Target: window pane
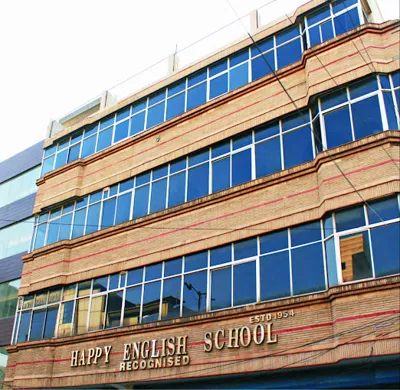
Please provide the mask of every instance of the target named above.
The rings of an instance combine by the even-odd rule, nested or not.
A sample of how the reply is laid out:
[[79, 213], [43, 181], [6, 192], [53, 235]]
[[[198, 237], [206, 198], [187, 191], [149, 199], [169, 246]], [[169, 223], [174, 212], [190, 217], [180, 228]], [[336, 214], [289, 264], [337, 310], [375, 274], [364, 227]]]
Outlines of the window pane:
[[185, 104], [185, 93], [181, 93], [181, 94], [174, 96], [174, 97], [167, 100], [167, 105], [166, 120], [177, 116], [184, 112]]
[[193, 315], [199, 313], [205, 312], [206, 308], [207, 281], [207, 271], [197, 272], [198, 273], [189, 274], [184, 276], [183, 299], [183, 316]]
[[126, 290], [125, 306], [124, 313], [123, 326], [135, 325], [139, 322], [140, 310], [141, 303], [142, 285], [140, 285]]
[[215, 78], [210, 80], [210, 99], [212, 99], [227, 92], [228, 90], [228, 73], [225, 73]]
[[107, 295], [101, 295], [103, 296], [94, 297], [92, 298], [89, 325], [89, 331], [97, 330], [99, 329], [103, 329], [104, 326], [105, 310], [106, 299]]
[[189, 167], [196, 165], [209, 160], [209, 149], [207, 148], [193, 153], [189, 155], [188, 164], [189, 162]]
[[107, 129], [100, 132], [99, 131], [98, 137], [98, 141], [96, 149], [96, 151], [100, 151], [106, 148], [111, 145], [112, 141], [112, 137], [113, 127], [111, 127]]
[[64, 240], [68, 240], [70, 237], [71, 227], [72, 223], [72, 219], [73, 213], [68, 213], [70, 214], [65, 215], [61, 218], [59, 236], [59, 241]]
[[251, 53], [252, 57], [256, 56], [261, 53], [271, 49], [274, 47], [274, 42], [273, 37], [269, 37], [264, 40], [260, 42], [259, 42], [251, 48]]
[[103, 210], [101, 224], [101, 229], [103, 229], [114, 225], [115, 208], [116, 204], [116, 198], [113, 198], [104, 202], [103, 203]]
[[234, 243], [234, 260], [238, 260], [251, 257], [256, 256], [258, 251], [257, 248], [257, 238], [250, 238], [252, 239], [248, 239], [240, 241]]
[[82, 236], [84, 232], [84, 227], [86, 215], [86, 208], [80, 210], [75, 212], [74, 219], [73, 229], [72, 234], [72, 238], [74, 238]]
[[47, 158], [43, 160], [42, 172], [41, 174], [42, 176], [51, 171], [53, 168], [55, 157], [56, 156], [52, 156], [52, 157]]
[[109, 294], [108, 297], [107, 309], [106, 322], [106, 328], [110, 328], [120, 326], [121, 320], [121, 313], [123, 298], [123, 291], [118, 291]]
[[66, 164], [67, 161], [68, 149], [65, 149], [64, 151], [58, 152], [56, 156], [55, 169], [62, 166]]
[[336, 215], [336, 227], [338, 232], [359, 227], [365, 225], [365, 221], [364, 212], [363, 206], [356, 207], [340, 211], [335, 213]]
[[321, 104], [322, 110], [325, 110], [343, 103], [347, 102], [347, 93], [345, 89], [341, 89], [330, 93], [322, 98], [321, 99]]
[[106, 276], [107, 277], [102, 277], [94, 279], [93, 282], [93, 294], [103, 292], [107, 290], [108, 281], [108, 277]]
[[73, 317], [73, 313], [74, 301], [70, 301], [62, 304], [60, 314], [60, 318], [58, 328], [58, 337], [63, 337], [72, 335], [71, 334]]
[[299, 60], [302, 56], [301, 41], [299, 38], [287, 44], [282, 46], [277, 49], [278, 69], [282, 68]]
[[45, 223], [46, 224], [42, 224], [37, 227], [35, 242], [34, 249], [35, 249], [42, 247], [44, 244], [45, 236], [46, 232], [47, 224]]
[[166, 205], [166, 195], [167, 183], [167, 179], [163, 179], [152, 183], [151, 201], [150, 206], [150, 213], [165, 209]]
[[77, 335], [81, 334], [86, 333], [87, 326], [88, 310], [89, 302], [89, 298], [85, 298], [76, 301], [75, 327], [75, 332], [73, 333]]
[[273, 252], [279, 250], [288, 248], [288, 230], [284, 229], [279, 231], [260, 236], [260, 253], [266, 253]]
[[116, 125], [114, 137], [114, 142], [117, 142], [127, 137], [128, 136], [129, 124], [129, 120], [125, 120], [125, 121], [120, 123], [117, 125]]
[[190, 87], [200, 82], [201, 81], [206, 80], [207, 76], [207, 68], [200, 70], [195, 73], [188, 76], [188, 87]]
[[201, 165], [196, 167], [189, 170], [188, 183], [188, 190], [187, 199], [188, 201], [199, 198], [203, 196], [208, 195], [209, 173], [209, 167], [208, 163]]
[[165, 102], [163, 102], [159, 104], [148, 109], [147, 120], [146, 129], [150, 128], [164, 121], [164, 112]]
[[322, 24], [321, 25], [320, 29], [321, 27], [322, 40], [323, 42], [330, 39], [334, 37], [332, 22], [331, 20], [330, 20]]
[[143, 279], [143, 268], [136, 268], [138, 269], [130, 270], [128, 273], [127, 285], [131, 285], [139, 283], [141, 283]]
[[323, 256], [322, 243], [317, 243], [305, 246], [294, 249], [291, 251], [292, 263], [292, 272], [293, 294], [295, 295], [324, 290], [325, 288], [325, 281], [324, 260]]
[[132, 196], [132, 192], [130, 192], [118, 197], [117, 204], [115, 225], [129, 220], [130, 214], [131, 200]]
[[141, 175], [136, 176], [136, 181], [135, 186], [137, 187], [141, 185], [149, 182], [150, 180], [150, 172], [146, 172], [148, 173], [139, 174]]
[[260, 143], [255, 146], [256, 161], [256, 176], [257, 178], [265, 176], [278, 171], [282, 169], [281, 164], [281, 159], [280, 138], [276, 137], [268, 141]]
[[147, 215], [148, 211], [149, 188], [148, 184], [146, 186], [136, 189], [135, 193], [134, 206], [133, 214], [133, 218], [137, 218], [142, 216]]
[[91, 281], [89, 280], [90, 281], [79, 282], [78, 285], [78, 297], [83, 297], [81, 296], [89, 295], [91, 290]]
[[309, 26], [310, 26], [330, 16], [330, 7], [328, 6], [324, 6], [326, 7], [321, 8], [314, 12], [310, 13], [307, 17], [307, 21]]
[[[116, 122], [118, 122], [123, 119], [128, 117], [130, 114], [130, 106], [128, 106], [123, 108], [118, 111], [117, 110]], [[113, 120], [111, 120], [111, 123], [113, 123]]]
[[261, 300], [267, 300], [290, 296], [290, 278], [289, 255], [288, 251], [281, 252], [260, 257], [260, 276], [261, 296]]
[[391, 130], [395, 130], [399, 128], [397, 122], [397, 120], [395, 112], [396, 110], [391, 92], [383, 92], [384, 102], [385, 102], [385, 106], [388, 122], [388, 128]]
[[147, 281], [149, 281], [163, 277], [162, 276], [162, 263], [158, 263], [152, 265], [146, 266], [146, 270], [145, 279]]
[[231, 302], [232, 298], [231, 294], [232, 288], [231, 275], [232, 271], [231, 267], [228, 267], [217, 270], [211, 271], [211, 310], [215, 310], [229, 307], [233, 304]]
[[349, 106], [344, 107], [328, 113], [324, 115], [325, 128], [327, 141], [327, 147], [332, 148], [352, 141], [353, 139], [350, 120], [349, 111]]
[[130, 134], [131, 136], [136, 134], [144, 130], [145, 112], [145, 111], [142, 112], [133, 116], [130, 120], [131, 121]]
[[367, 207], [368, 215], [369, 220], [370, 224], [377, 223], [383, 221], [392, 219], [400, 217], [399, 207], [398, 202], [396, 197], [386, 198], [386, 199], [369, 202], [368, 203], [370, 207]]
[[18, 335], [17, 342], [23, 342], [28, 340], [29, 326], [30, 328], [31, 311], [26, 311], [21, 314], [21, 316]]
[[55, 337], [55, 329], [57, 318], [58, 310], [58, 306], [55, 306], [48, 308], [47, 313], [45, 326], [44, 333], [44, 338], [50, 338]]
[[207, 87], [206, 83], [202, 83], [202, 84], [188, 90], [187, 95], [187, 110], [189, 110], [194, 108], [206, 102], [206, 97]]
[[209, 66], [209, 76], [211, 77], [227, 69], [227, 59], [225, 58]]
[[378, 96], [374, 96], [367, 99], [358, 102], [351, 105], [353, 117], [353, 123], [354, 127], [355, 139], [357, 139], [373, 134], [380, 132], [383, 130], [382, 122], [379, 103]]
[[299, 164], [309, 161], [313, 159], [313, 155], [311, 135], [311, 130], [310, 126], [306, 126], [299, 129], [285, 134], [283, 137], [284, 153], [284, 164], [286, 169]]
[[300, 27], [297, 26], [287, 29], [281, 33], [277, 34], [276, 37], [276, 44], [279, 45], [299, 35], [299, 28]]
[[100, 208], [100, 203], [98, 203], [88, 207], [88, 215], [86, 225], [86, 234], [97, 231], [98, 229], [99, 220]]
[[183, 157], [183, 158], [176, 160], [171, 163], [170, 164], [170, 174], [172, 174], [180, 171], [186, 168], [186, 157]]
[[160, 294], [161, 281], [156, 282], [148, 283], [144, 285], [143, 307], [142, 318], [142, 323], [156, 321], [159, 319]]
[[254, 261], [234, 266], [234, 285], [233, 306], [242, 305], [247, 303], [251, 303], [256, 301], [256, 263], [257, 262]]
[[229, 59], [230, 67], [232, 67], [248, 59], [249, 57], [249, 51], [247, 47], [246, 49], [244, 49], [231, 55]]
[[253, 81], [258, 79], [268, 74], [273, 72], [275, 69], [275, 58], [274, 53], [275, 52], [271, 51], [267, 53], [252, 60], [251, 64], [252, 68], [252, 79]]
[[216, 248], [210, 250], [210, 265], [212, 266], [225, 263], [227, 262], [231, 262], [232, 258], [232, 248], [231, 244], [230, 244]]
[[80, 148], [81, 147], [80, 143], [79, 143], [75, 145], [71, 147], [70, 146], [68, 157], [68, 163], [76, 160], [79, 158]]
[[371, 230], [371, 234], [372, 248], [374, 260], [375, 274], [376, 277], [380, 277], [388, 275], [396, 274], [400, 272], [400, 248], [399, 244], [400, 230], [400, 223], [396, 223], [376, 228]]
[[336, 254], [334, 238], [333, 237], [326, 241], [325, 246], [326, 252], [327, 262], [328, 282], [330, 288], [339, 284], [336, 260]]
[[119, 286], [119, 274], [112, 274], [114, 275], [110, 275], [109, 290], [117, 289]]
[[321, 240], [321, 226], [319, 221], [315, 221], [317, 222], [313, 222], [297, 226], [290, 229], [291, 235], [291, 246], [303, 245], [310, 242]]
[[95, 152], [96, 140], [96, 135], [83, 140], [82, 148], [81, 157], [84, 158], [91, 155]]
[[341, 11], [351, 6], [352, 5], [356, 4], [358, 0], [338, 0], [334, 2], [333, 3], [333, 12], [336, 13]]
[[49, 245], [58, 241], [58, 236], [60, 225], [60, 219], [58, 219], [56, 220], [49, 223], [49, 224], [47, 236], [47, 245]]
[[165, 95], [166, 91], [165, 89], [158, 91], [154, 93], [149, 96], [149, 105], [152, 105], [156, 103], [161, 101], [161, 100], [165, 99]]
[[16, 309], [18, 296], [18, 290], [20, 286], [20, 279], [16, 279], [18, 280], [8, 281], [0, 284], [0, 319], [4, 318], [13, 317]]
[[165, 262], [164, 265], [164, 277], [172, 276], [173, 275], [180, 274], [182, 271], [182, 258], [177, 258], [179, 259], [170, 260]]
[[373, 76], [361, 81], [355, 83], [351, 85], [350, 90], [350, 95], [351, 99], [354, 99], [375, 91], [378, 90], [378, 85], [376, 76]]
[[240, 152], [232, 155], [232, 186], [238, 185], [251, 180], [251, 149], [247, 149]]
[[30, 341], [39, 340], [42, 338], [46, 310], [37, 310], [33, 312], [32, 322], [31, 326]]
[[173, 278], [164, 280], [163, 288], [163, 292], [161, 312], [161, 319], [166, 319], [175, 318], [180, 316], [181, 289], [181, 276]]
[[212, 174], [212, 193], [217, 192], [230, 187], [230, 156], [214, 162], [213, 161], [212, 166], [213, 171]]
[[204, 252], [199, 252], [194, 254], [185, 256], [185, 267], [184, 271], [187, 272], [192, 271], [198, 269], [207, 267], [208, 261], [208, 252], [206, 251], [202, 251]]
[[229, 80], [229, 86], [230, 90], [233, 90], [238, 88], [248, 83], [248, 63], [244, 63], [244, 64], [230, 70], [229, 75], [230, 79]]
[[349, 11], [334, 18], [334, 21], [336, 33], [337, 36], [346, 32], [360, 25], [359, 17], [358, 14], [358, 10], [357, 8], [353, 8], [353, 9]]
[[100, 130], [104, 129], [113, 124], [114, 124], [114, 114], [111, 114], [111, 115], [102, 119], [100, 125]]
[[340, 238], [340, 253], [342, 276], [344, 282], [363, 279], [372, 277], [372, 272], [368, 232], [363, 232], [341, 237]]
[[173, 176], [170, 176], [169, 181], [168, 207], [172, 207], [184, 203], [185, 199], [186, 172], [182, 172]]
[[168, 86], [168, 90], [167, 95], [169, 97], [175, 95], [175, 94], [184, 90], [186, 86], [186, 79], [183, 79], [173, 84]]
[[227, 140], [223, 141], [213, 145], [211, 153], [211, 157], [213, 158], [218, 157], [225, 154], [230, 152], [230, 140]]
[[321, 43], [320, 28], [320, 27], [321, 26], [317, 25], [308, 30], [309, 34], [310, 43], [310, 47], [315, 45]]

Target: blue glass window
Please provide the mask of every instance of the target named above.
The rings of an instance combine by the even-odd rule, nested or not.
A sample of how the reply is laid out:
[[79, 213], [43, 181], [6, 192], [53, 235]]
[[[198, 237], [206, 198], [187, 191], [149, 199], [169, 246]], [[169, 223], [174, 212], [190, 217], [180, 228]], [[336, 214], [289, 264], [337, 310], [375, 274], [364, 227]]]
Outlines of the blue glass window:
[[222, 246], [210, 250], [210, 265], [212, 266], [221, 264], [229, 262], [231, 262], [232, 258], [232, 247], [230, 244]]
[[213, 171], [212, 182], [212, 193], [217, 192], [230, 187], [230, 157], [226, 157], [224, 158], [213, 162], [212, 167]]
[[113, 199], [108, 200], [103, 203], [103, 207], [101, 225], [101, 229], [106, 228], [114, 225], [115, 208], [116, 204], [116, 198], [111, 198]]
[[165, 99], [166, 90], [164, 89], [160, 91], [158, 91], [149, 96], [149, 106], [150, 106], [161, 101], [161, 100]]
[[308, 223], [297, 226], [290, 229], [291, 235], [291, 245], [294, 246], [302, 245], [311, 242], [321, 240], [321, 226], [319, 220], [314, 222]]
[[356, 103], [352, 104], [353, 122], [354, 127], [355, 139], [357, 139], [373, 134], [380, 132], [383, 130], [379, 103], [378, 96], [374, 96], [367, 99], [365, 99]]
[[162, 310], [162, 319], [166, 319], [175, 318], [180, 316], [181, 289], [181, 276], [165, 280], [163, 284]]
[[359, 227], [365, 225], [365, 219], [363, 205], [355, 207], [336, 212], [335, 214], [336, 220], [336, 228], [338, 232], [339, 232]]
[[325, 279], [324, 264], [322, 248], [322, 244], [321, 242], [301, 247], [292, 250], [292, 267], [293, 289], [293, 294], [295, 295], [308, 293], [316, 291], [320, 291], [325, 289]]
[[267, 300], [290, 296], [290, 276], [289, 255], [289, 251], [284, 251], [273, 254], [260, 257], [260, 276], [261, 300]]
[[139, 133], [144, 130], [145, 112], [145, 111], [142, 112], [134, 116], [130, 119], [131, 122], [130, 135], [134, 135]]
[[126, 326], [137, 324], [139, 321], [141, 301], [142, 289], [141, 285], [126, 290], [125, 304], [124, 313], [123, 325]]
[[66, 149], [62, 151], [57, 153], [56, 158], [55, 166], [54, 169], [58, 169], [57, 168], [62, 166], [66, 164], [67, 161], [68, 149]]
[[195, 73], [188, 76], [188, 87], [190, 87], [202, 81], [206, 80], [207, 76], [207, 69], [203, 69], [203, 70], [198, 71]]
[[109, 290], [113, 290], [118, 288], [119, 286], [119, 274], [112, 274], [114, 275], [110, 275], [110, 277]]
[[185, 272], [188, 272], [207, 267], [208, 261], [208, 253], [207, 251], [204, 251], [185, 256]]
[[88, 234], [94, 232], [98, 230], [99, 219], [100, 209], [100, 203], [98, 203], [88, 207], [88, 215], [86, 225], [86, 232], [84, 233]]
[[282, 230], [270, 233], [260, 236], [260, 253], [265, 253], [272, 252], [288, 248], [288, 233], [287, 229]]
[[347, 102], [347, 93], [345, 89], [340, 89], [342, 90], [335, 91], [321, 98], [321, 104], [322, 110], [325, 110], [343, 103]]
[[346, 32], [360, 25], [360, 22], [357, 8], [355, 8], [338, 16], [334, 17], [334, 22], [336, 34], [337, 36]]
[[141, 174], [136, 177], [136, 187], [140, 186], [141, 185], [149, 182], [150, 180], [150, 172], [146, 172], [146, 173]]
[[112, 136], [113, 128], [111, 127], [107, 129], [100, 132], [99, 131], [98, 140], [96, 151], [100, 151], [110, 146], [112, 142]]
[[187, 110], [193, 109], [194, 108], [206, 102], [207, 98], [206, 94], [207, 92], [207, 87], [206, 83], [203, 83], [199, 85], [188, 90], [187, 95]]
[[43, 338], [51, 338], [55, 336], [55, 328], [57, 319], [58, 311], [58, 306], [56, 306], [48, 308], [46, 317], [46, 321], [45, 325], [44, 334]]
[[123, 297], [123, 291], [118, 291], [109, 294], [107, 303], [106, 324], [106, 328], [111, 328], [115, 327], [120, 326], [121, 322], [121, 316]]
[[166, 176], [168, 173], [168, 165], [163, 165], [155, 169], [153, 169], [152, 174], [152, 180], [156, 180]]
[[167, 96], [169, 97], [174, 95], [184, 90], [186, 85], [186, 80], [184, 79], [173, 84], [168, 87], [168, 91]]
[[160, 103], [148, 109], [147, 120], [146, 129], [150, 128], [157, 125], [163, 121], [164, 119], [164, 112], [165, 102]]
[[37, 227], [35, 242], [34, 246], [34, 250], [35, 249], [42, 247], [44, 244], [45, 236], [46, 232], [47, 224], [42, 224]]
[[133, 218], [136, 218], [141, 217], [147, 215], [148, 211], [149, 190], [149, 186], [148, 185], [136, 189], [135, 193], [134, 206], [133, 214]]
[[335, 110], [324, 115], [325, 128], [327, 141], [327, 147], [332, 148], [353, 141], [352, 132], [349, 111], [349, 107], [345, 105], [345, 107]]
[[122, 223], [128, 220], [129, 220], [130, 213], [130, 209], [132, 193], [130, 192], [118, 197], [117, 206], [116, 212], [115, 223], [116, 224]]
[[256, 178], [262, 177], [281, 170], [281, 157], [280, 140], [278, 136], [273, 139], [260, 143], [255, 146], [256, 161]]
[[173, 260], [166, 261], [164, 267], [164, 277], [166, 277], [176, 275], [181, 273], [182, 271], [182, 259], [181, 257]]
[[385, 105], [388, 122], [388, 128], [391, 130], [397, 130], [399, 127], [397, 123], [397, 120], [395, 111], [395, 107], [391, 92], [383, 92], [383, 94]]
[[121, 120], [130, 116], [130, 106], [123, 108], [117, 112], [116, 121], [119, 122]]
[[376, 76], [374, 76], [356, 83], [351, 85], [350, 90], [350, 95], [351, 99], [354, 99], [365, 95], [375, 91], [378, 89], [377, 79]]
[[273, 122], [266, 125], [264, 125], [258, 128], [255, 132], [255, 140], [256, 142], [270, 137], [274, 135], [279, 134], [280, 130], [279, 123], [277, 122]]
[[299, 34], [299, 27], [297, 26], [295, 26], [280, 33], [276, 35], [276, 44], [279, 45], [289, 40], [298, 36]]
[[[104, 129], [114, 124], [114, 114], [113, 114], [108, 117], [102, 119], [100, 125], [100, 130]], [[97, 125], [96, 126], [97, 128]]]
[[320, 28], [320, 27], [321, 26], [317, 25], [313, 27], [312, 27], [308, 30], [309, 34], [310, 46], [313, 46], [317, 44], [321, 43]]
[[322, 42], [324, 42], [334, 37], [332, 22], [331, 20], [328, 21], [320, 25], [322, 37]]
[[188, 201], [199, 198], [208, 194], [209, 172], [209, 168], [208, 163], [201, 165], [196, 167], [189, 170], [188, 175], [188, 188], [187, 199]]
[[251, 261], [238, 265], [234, 266], [233, 272], [234, 276], [234, 281], [233, 302], [234, 306], [238, 305], [242, 305], [247, 303], [251, 303], [256, 301], [256, 261]]
[[211, 77], [227, 69], [227, 59], [223, 59], [219, 61], [209, 66], [209, 77]]
[[79, 158], [80, 148], [81, 147], [80, 143], [79, 143], [75, 145], [71, 147], [70, 146], [68, 157], [68, 163], [76, 160]]
[[51, 171], [53, 168], [55, 158], [54, 154], [52, 157], [47, 158], [43, 160], [42, 171], [42, 176]]
[[302, 54], [301, 39], [297, 39], [284, 45], [277, 48], [277, 53], [278, 69], [282, 68], [295, 62], [301, 59]]
[[174, 96], [174, 97], [167, 100], [167, 105], [166, 120], [170, 119], [179, 115], [184, 112], [185, 106], [185, 97], [186, 97], [185, 93], [181, 93], [181, 94]]
[[21, 314], [17, 342], [23, 342], [28, 341], [29, 330], [30, 324], [31, 315], [32, 311], [26, 311]]
[[268, 74], [273, 72], [275, 69], [275, 58], [274, 53], [275, 52], [271, 51], [269, 52], [264, 54], [252, 60], [251, 64], [252, 68], [252, 79], [253, 81], [258, 79]]
[[203, 271], [194, 273], [185, 275], [184, 279], [183, 296], [183, 316], [193, 315], [199, 313], [205, 312], [206, 308], [207, 281], [207, 271]]
[[84, 140], [82, 146], [82, 148], [81, 157], [84, 158], [91, 155], [95, 152], [96, 140], [96, 135], [85, 139]]
[[49, 245], [58, 241], [58, 236], [59, 230], [60, 224], [59, 226], [60, 220], [58, 219], [54, 221], [49, 223], [49, 226], [47, 236], [47, 240], [46, 244]]
[[264, 52], [273, 48], [274, 46], [274, 42], [273, 37], [269, 37], [271, 38], [266, 38], [266, 39], [260, 42], [257, 42], [251, 49], [251, 56], [254, 57]]
[[285, 134], [283, 137], [284, 153], [284, 164], [286, 169], [299, 164], [309, 161], [313, 159], [313, 155], [311, 135], [311, 131], [310, 126], [306, 126], [299, 129]]
[[69, 213], [69, 214], [63, 216], [61, 219], [59, 235], [58, 241], [64, 240], [68, 240], [70, 237], [71, 227], [72, 223], [72, 219], [73, 213]]
[[86, 208], [85, 208], [75, 212], [74, 219], [72, 235], [72, 238], [81, 237], [84, 233], [84, 229], [86, 214]]
[[251, 180], [251, 149], [246, 149], [246, 150], [232, 155], [232, 186], [238, 185]]
[[310, 13], [307, 17], [307, 21], [309, 26], [313, 25], [314, 24], [325, 19], [330, 16], [330, 9], [329, 5], [321, 8], [314, 12]]
[[233, 150], [236, 150], [249, 145], [252, 143], [252, 132], [246, 132], [246, 133], [238, 135], [233, 138], [232, 146]]
[[[131, 270], [128, 272], [127, 285], [131, 285], [141, 283], [143, 280], [143, 268], [136, 268], [138, 269]], [[139, 300], [140, 302], [140, 297]]]
[[219, 269], [211, 272], [211, 309], [214, 310], [225, 308], [231, 306], [231, 293], [232, 289], [231, 272], [231, 266], [226, 268]]
[[334, 2], [333, 3], [333, 12], [336, 13], [337, 13], [351, 6], [352, 5], [357, 4], [358, 0], [338, 0]]
[[309, 113], [306, 109], [300, 113], [295, 112], [297, 113], [288, 116], [283, 119], [282, 122], [282, 131], [284, 132], [293, 128], [298, 127], [309, 122], [310, 118], [309, 117]]
[[250, 238], [252, 239], [248, 239], [240, 241], [234, 243], [234, 259], [237, 260], [252, 257], [257, 255], [257, 238]]
[[229, 60], [230, 62], [230, 67], [232, 67], [241, 63], [249, 58], [249, 52], [247, 48], [246, 48], [230, 56]]
[[151, 197], [150, 208], [150, 213], [151, 213], [164, 209], [166, 206], [166, 195], [167, 183], [167, 179], [163, 179], [156, 182], [153, 182], [152, 187]]
[[56, 150], [56, 145], [52, 145], [52, 146], [45, 149], [44, 152], [44, 157], [47, 157], [54, 153]]
[[172, 207], [184, 203], [185, 199], [185, 190], [186, 172], [182, 172], [180, 173], [169, 177], [169, 182], [168, 205], [168, 207]]
[[180, 171], [186, 168], [186, 157], [183, 158], [178, 160], [173, 161], [175, 162], [170, 163], [170, 174], [172, 174]]
[[210, 80], [210, 99], [212, 99], [227, 92], [228, 90], [228, 73], [225, 73], [215, 78]]
[[128, 137], [129, 125], [129, 120], [125, 120], [127, 121], [122, 122], [117, 125], [116, 125], [114, 138], [114, 142], [117, 142], [127, 137]]
[[150, 265], [146, 267], [145, 280], [148, 281], [161, 278], [162, 274], [162, 263], [155, 263], [157, 264]]
[[396, 197], [382, 199], [368, 203], [367, 209], [368, 213], [369, 223], [372, 224], [392, 219], [399, 218], [400, 216], [399, 206]]
[[213, 158], [223, 155], [230, 152], [230, 140], [226, 140], [228, 141], [223, 141], [217, 144], [213, 145], [211, 153]]

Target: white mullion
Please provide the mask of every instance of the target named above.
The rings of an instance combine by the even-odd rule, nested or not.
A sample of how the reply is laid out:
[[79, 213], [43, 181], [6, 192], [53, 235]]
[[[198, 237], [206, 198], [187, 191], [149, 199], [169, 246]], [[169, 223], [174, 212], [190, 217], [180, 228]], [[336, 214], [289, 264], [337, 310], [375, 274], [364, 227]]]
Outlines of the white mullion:
[[[122, 299], [121, 310], [120, 325], [118, 326], [122, 327], [123, 325], [124, 317], [125, 313], [126, 295], [127, 288], [125, 282], [125, 286], [124, 286], [122, 291], [123, 295]], [[126, 278], [125, 276], [125, 280], [126, 282]]]
[[148, 185], [149, 185], [149, 193], [148, 198], [147, 211], [146, 215], [149, 215], [150, 213], [151, 199], [153, 187], [153, 169], [150, 174], [150, 177]]
[[185, 165], [184, 171], [186, 172], [185, 179], [185, 198], [184, 202], [187, 202], [188, 196], [188, 178], [189, 174], [188, 161], [188, 154], [185, 158], [186, 162], [186, 167]]
[[385, 103], [384, 100], [383, 93], [380, 86], [379, 87], [378, 95], [379, 107], [381, 116], [383, 131], [387, 130], [389, 129], [389, 125], [387, 116]]
[[139, 314], [138, 323], [142, 323], [143, 307], [143, 303], [145, 284], [145, 275], [147, 270], [147, 266], [144, 266], [143, 268], [142, 277], [142, 281], [139, 285], [141, 286], [141, 292], [140, 307]]
[[19, 308], [21, 304], [21, 300], [20, 297], [17, 297], [17, 303], [15, 312], [14, 317], [12, 335], [10, 344], [15, 344], [16, 342], [15, 338], [17, 329], [16, 330], [18, 319], [18, 317], [21, 311]]
[[211, 145], [208, 149], [208, 155], [209, 153], [208, 160], [208, 168], [209, 172], [208, 179], [208, 194], [212, 194], [213, 193], [212, 182], [212, 175], [213, 177], [212, 171], [213, 173], [212, 167], [212, 163], [211, 154], [212, 156], [211, 149], [212, 151]]
[[61, 298], [63, 293], [63, 287], [61, 290], [60, 296], [60, 300], [58, 303], [58, 309], [57, 313], [55, 326], [54, 329], [54, 333], [52, 337], [58, 337], [59, 322], [60, 320], [61, 312], [62, 302]]
[[327, 257], [326, 253], [325, 244], [327, 240], [325, 239], [324, 238], [324, 228], [323, 219], [320, 219], [321, 237], [323, 239], [321, 239], [323, 255], [324, 274], [325, 278], [325, 290], [329, 289], [328, 273], [327, 264]]
[[[229, 141], [230, 150], [229, 153], [229, 158], [230, 170], [229, 175], [230, 173], [229, 182], [229, 188], [233, 187], [232, 186], [233, 180], [233, 139], [232, 137]], [[233, 253], [232, 254], [233, 256]]]
[[312, 26], [310, 27], [308, 24], [308, 16], [305, 16], [304, 19], [304, 31], [306, 35], [307, 47], [308, 48], [312, 47], [311, 46], [310, 35], [309, 30]]
[[283, 170], [285, 169], [284, 152], [283, 138], [282, 129], [282, 122], [280, 119], [278, 122], [279, 128], [279, 132], [278, 136], [280, 139], [280, 145], [281, 163], [281, 170]]
[[261, 273], [260, 254], [261, 250], [260, 245], [260, 236], [258, 235], [256, 239], [257, 239], [257, 248], [256, 267], [256, 302], [261, 302]]
[[254, 130], [251, 130], [252, 141], [250, 146], [251, 154], [251, 180], [257, 179], [256, 178], [256, 162], [255, 143], [255, 134]]
[[292, 255], [291, 236], [291, 228], [289, 228], [285, 230], [287, 230], [288, 238], [288, 242], [289, 268], [290, 289], [290, 296], [293, 296], [293, 281], [292, 262]]
[[160, 282], [160, 292], [159, 307], [158, 320], [161, 320], [162, 316], [162, 307], [163, 299], [164, 281], [164, 277], [165, 261], [162, 261], [161, 266], [162, 264], [162, 268]]
[[147, 129], [148, 109], [149, 111], [149, 97], [146, 97], [146, 102], [144, 110], [145, 111], [144, 126], [143, 131], [146, 131]]
[[349, 114], [350, 123], [351, 127], [352, 137], [352, 141], [354, 141], [356, 140], [354, 127], [353, 114], [352, 103], [349, 88], [348, 86], [346, 89], [346, 94], [348, 102]]
[[334, 36], [335, 37], [337, 36], [336, 31], [334, 20], [334, 17], [335, 15], [333, 11], [333, 7], [331, 3], [329, 5], [331, 18], [332, 24], [332, 28]]
[[[235, 267], [234, 263], [231, 263], [229, 267], [230, 267], [231, 275], [231, 300], [229, 308], [230, 307], [234, 307], [234, 273], [234, 267]], [[222, 270], [224, 267], [221, 268], [221, 269]]]
[[181, 278], [181, 283], [180, 300], [180, 317], [184, 316], [183, 315], [183, 300], [184, 282], [184, 278], [183, 265], [184, 267], [183, 260], [183, 255], [181, 258], [181, 274], [180, 272]]

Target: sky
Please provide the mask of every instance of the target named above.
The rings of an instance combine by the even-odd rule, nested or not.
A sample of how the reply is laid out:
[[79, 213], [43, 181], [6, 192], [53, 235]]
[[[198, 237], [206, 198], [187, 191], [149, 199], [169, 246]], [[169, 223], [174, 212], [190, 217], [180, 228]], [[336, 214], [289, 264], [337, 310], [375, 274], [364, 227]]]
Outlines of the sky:
[[[244, 28], [248, 27], [248, 18], [244, 18], [244, 24], [236, 23], [194, 45], [190, 45], [226, 25], [247, 14], [252, 10], [260, 7], [261, 23], [265, 24], [296, 8], [307, 0], [149, 0], [145, 1], [131, 0], [17, 0], [0, 2], [0, 46], [1, 50], [0, 75], [0, 162], [45, 138], [50, 119], [58, 119], [107, 90], [121, 97], [125, 96], [151, 77], [162, 75], [167, 70], [165, 61], [142, 76], [133, 78], [117, 87], [113, 87], [178, 50], [181, 67], [230, 41], [245, 34]], [[399, 0], [378, 0], [384, 20], [399, 18]]]

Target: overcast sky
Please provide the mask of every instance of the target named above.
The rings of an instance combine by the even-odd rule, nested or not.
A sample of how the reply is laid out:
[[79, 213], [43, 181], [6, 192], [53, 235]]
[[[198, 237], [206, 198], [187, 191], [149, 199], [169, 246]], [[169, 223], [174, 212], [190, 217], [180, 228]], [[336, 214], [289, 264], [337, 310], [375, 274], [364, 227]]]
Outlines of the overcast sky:
[[[45, 138], [48, 123], [51, 118], [57, 119], [87, 101], [175, 51], [176, 45], [179, 50], [233, 21], [237, 18], [226, 0], [150, 0], [146, 1], [130, 0], [16, 0], [0, 2], [0, 34], [1, 40], [0, 101], [1, 116], [0, 127], [0, 162]], [[233, 7], [240, 16], [262, 6], [262, 23], [273, 19], [307, 1], [304, 0], [229, 0]], [[378, 0], [385, 19], [399, 18], [399, 0]], [[198, 56], [218, 41], [216, 37], [207, 40], [207, 46], [199, 44], [185, 51], [186, 57]]]

